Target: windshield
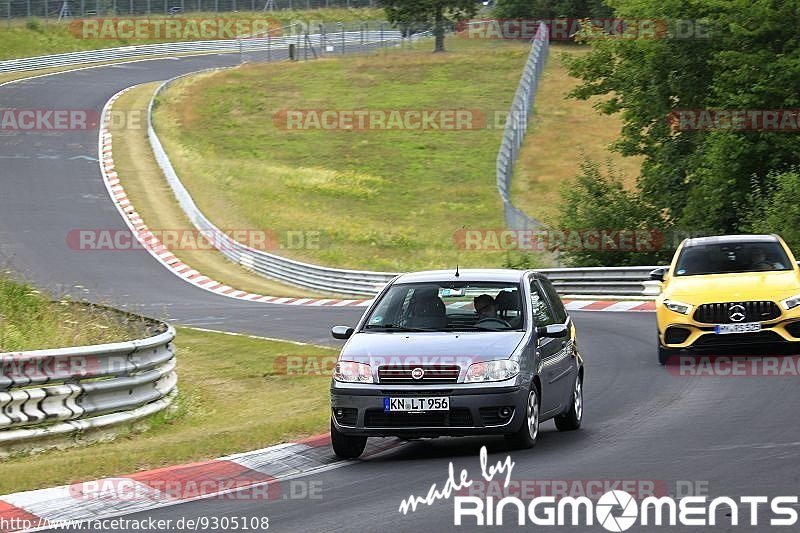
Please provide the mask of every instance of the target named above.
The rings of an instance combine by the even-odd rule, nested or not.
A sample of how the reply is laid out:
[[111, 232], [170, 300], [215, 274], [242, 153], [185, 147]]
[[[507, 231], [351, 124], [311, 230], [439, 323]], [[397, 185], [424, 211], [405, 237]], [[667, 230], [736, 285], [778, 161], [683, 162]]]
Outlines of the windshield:
[[439, 284], [434, 283], [393, 285], [383, 296], [367, 320], [365, 331], [489, 331], [518, 330], [523, 328], [523, 314], [518, 283], [468, 282], [459, 283], [443, 282]]
[[675, 276], [682, 276], [762, 271], [783, 271], [793, 269], [790, 261], [781, 245], [777, 242], [754, 241], [753, 242], [720, 243], [692, 246], [683, 249], [676, 265]]

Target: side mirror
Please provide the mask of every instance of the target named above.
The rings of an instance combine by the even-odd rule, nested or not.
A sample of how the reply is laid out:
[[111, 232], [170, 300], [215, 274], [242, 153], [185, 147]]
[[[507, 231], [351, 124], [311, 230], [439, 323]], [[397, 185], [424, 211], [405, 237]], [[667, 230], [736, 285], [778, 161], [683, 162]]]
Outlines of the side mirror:
[[347, 326], [335, 326], [331, 329], [331, 333], [333, 338], [341, 340], [346, 340], [350, 338], [354, 332], [354, 328]]
[[536, 327], [537, 336], [541, 338], [560, 338], [567, 337], [569, 333], [569, 330], [567, 326], [563, 324], [554, 324], [552, 325]]
[[660, 281], [664, 282], [664, 278], [667, 271], [667, 269], [662, 267], [663, 268], [658, 268], [651, 271], [650, 274], [650, 278], [651, 280]]

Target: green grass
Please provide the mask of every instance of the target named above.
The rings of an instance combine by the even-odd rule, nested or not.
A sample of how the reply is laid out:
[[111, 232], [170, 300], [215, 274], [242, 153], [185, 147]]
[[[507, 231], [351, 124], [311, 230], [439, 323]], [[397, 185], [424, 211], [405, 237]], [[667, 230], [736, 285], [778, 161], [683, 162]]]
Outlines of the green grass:
[[284, 130], [274, 123], [275, 114], [288, 109], [477, 109], [485, 113], [493, 126], [495, 112], [507, 112], [529, 50], [526, 43], [453, 39], [448, 40], [449, 53], [432, 55], [430, 42], [421, 43], [412, 51], [294, 63], [248, 65], [234, 70], [193, 77], [169, 89], [157, 102], [156, 127], [179, 173], [200, 207], [219, 227], [271, 229], [280, 237], [291, 231], [320, 231], [321, 239], [318, 248], [280, 249], [280, 254], [333, 266], [382, 270], [402, 270], [461, 266], [502, 266], [507, 254], [494, 251], [459, 251], [452, 235], [461, 228], [502, 228], [502, 206], [495, 184], [495, 160], [502, 132], [500, 128], [447, 131], [376, 131]]
[[27, 285], [13, 280], [0, 273], [0, 352], [14, 352], [18, 351], [87, 345], [123, 341], [144, 335], [146, 325], [138, 320], [122, 319], [119, 314], [107, 309], [78, 305], [70, 301], [52, 302], [50, 297]]
[[[223, 455], [255, 449], [325, 432], [329, 421], [328, 392], [330, 362], [338, 355], [335, 349], [178, 328], [178, 389], [177, 409], [159, 414], [131, 427], [121, 429], [116, 440], [0, 460], [0, 494], [71, 483], [219, 457]], [[309, 369], [304, 375], [286, 375], [286, 356], [310, 357], [307, 359], [289, 359], [291, 369], [295, 361], [328, 361], [324, 367], [302, 363], [297, 367]]]
[[634, 187], [639, 174], [642, 157], [624, 157], [608, 149], [609, 145], [619, 137], [622, 125], [619, 116], [600, 115], [593, 107], [597, 99], [587, 101], [568, 99], [565, 95], [578, 84], [578, 80], [569, 76], [565, 64], [567, 58], [587, 54], [589, 48], [552, 43], [547, 64], [538, 88], [534, 113], [529, 129], [522, 146], [512, 182], [512, 199], [516, 205], [533, 218], [554, 226], [558, 218], [558, 205], [566, 185], [574, 181], [579, 172], [579, 165], [586, 158], [605, 164], [609, 162], [624, 175], [626, 186]]
[[[59, 22], [55, 20], [33, 19], [0, 22], [0, 60], [5, 59], [123, 46], [165, 42], [165, 39], [91, 39], [82, 38], [81, 31], [70, 28], [70, 20]], [[385, 20], [385, 13], [380, 9], [335, 9], [331, 8], [303, 11], [282, 10], [273, 12], [201, 13], [188, 13], [174, 17], [196, 18], [257, 19], [276, 19], [282, 26], [301, 21], [336, 22], [381, 21]], [[164, 14], [154, 14], [149, 17], [139, 16], [130, 18], [163, 18]], [[122, 16], [114, 18], [129, 18]]]
[[[135, 128], [120, 121], [109, 128], [114, 140], [113, 152], [115, 169], [128, 197], [151, 229], [192, 232], [197, 230], [182, 210], [158, 166], [146, 135], [142, 128]], [[276, 296], [307, 297], [331, 297], [298, 287], [285, 285], [259, 275], [231, 261], [220, 252], [208, 249], [194, 250], [173, 246], [171, 251], [186, 264], [218, 282], [253, 293]], [[161, 82], [139, 85], [125, 93], [114, 103], [113, 111], [128, 116], [145, 116], [154, 92]]]

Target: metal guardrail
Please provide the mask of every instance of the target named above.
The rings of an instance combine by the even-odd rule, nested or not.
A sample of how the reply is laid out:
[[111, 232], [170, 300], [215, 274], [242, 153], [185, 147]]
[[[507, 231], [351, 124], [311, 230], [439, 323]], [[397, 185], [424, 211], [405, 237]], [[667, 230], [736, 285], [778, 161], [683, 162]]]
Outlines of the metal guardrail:
[[303, 33], [224, 40], [174, 42], [101, 49], [16, 59], [0, 61], [0, 73], [7, 72], [26, 71], [82, 64], [98, 63], [140, 58], [187, 54], [240, 53], [240, 61], [264, 59], [269, 60], [271, 51], [287, 49], [292, 45], [321, 54], [334, 51], [341, 51], [339, 47], [354, 46], [373, 46], [402, 41], [401, 31], [383, 26], [374, 29], [364, 29], [363, 24], [355, 24], [353, 29], [344, 29], [343, 25], [334, 26], [330, 32], [322, 33]]
[[660, 290], [659, 282], [650, 280], [649, 272], [658, 267], [652, 266], [638, 266], [634, 267], [601, 267], [539, 269], [546, 274], [560, 294], [579, 295], [654, 297], [658, 295]]
[[122, 422], [135, 420], [164, 408], [170, 404], [176, 389], [177, 377], [175, 370], [174, 328], [168, 324], [148, 320], [148, 328], [153, 334], [147, 338], [108, 344], [35, 351], [0, 353], [0, 447], [40, 437], [65, 434], [87, 429], [105, 427]]
[[[156, 159], [182, 209], [192, 223], [230, 260], [261, 275], [293, 285], [320, 291], [352, 295], [373, 295], [397, 274], [393, 273], [330, 268], [293, 260], [255, 249], [232, 239], [209, 220], [199, 209], [178, 176], [153, 126], [152, 113], [156, 98], [168, 86], [191, 73], [176, 77], [163, 83], [155, 92], [150, 102], [148, 113], [148, 137]], [[383, 42], [389, 32], [371, 32], [366, 36], [367, 42]], [[313, 36], [319, 44], [328, 46], [328, 42], [321, 34]], [[360, 43], [364, 37], [360, 32], [353, 32], [352, 38]], [[400, 31], [396, 31], [394, 39], [401, 39]]]
[[527, 130], [528, 123], [535, 99], [536, 91], [549, 51], [549, 29], [543, 22], [539, 27], [537, 33], [532, 42], [531, 50], [524, 68], [522, 77], [514, 97], [508, 117], [496, 162], [497, 186], [504, 205], [504, 215], [506, 228], [520, 230], [536, 228], [542, 224], [529, 217], [511, 202], [510, 193], [514, 165], [517, 159], [521, 145]]
[[[232, 239], [212, 223], [199, 209], [178, 176], [153, 126], [152, 115], [154, 103], [159, 94], [172, 83], [190, 74], [186, 74], [165, 82], [156, 91], [151, 100], [148, 112], [148, 137], [157, 161], [181, 207], [192, 223], [230, 260], [261, 275], [293, 285], [325, 292], [365, 295], [373, 295], [397, 273], [336, 269], [297, 261], [251, 248]], [[657, 294], [649, 281], [649, 273], [654, 267], [617, 268], [577, 268], [543, 269], [561, 294], [649, 297]], [[533, 48], [522, 81], [529, 87], [535, 87], [533, 80], [543, 64], [547, 41], [546, 32], [543, 39], [544, 52]], [[314, 37], [320, 43], [327, 43], [328, 39], [318, 34]], [[516, 124], [525, 124], [521, 117], [517, 115]], [[376, 37], [383, 39], [385, 35]]]

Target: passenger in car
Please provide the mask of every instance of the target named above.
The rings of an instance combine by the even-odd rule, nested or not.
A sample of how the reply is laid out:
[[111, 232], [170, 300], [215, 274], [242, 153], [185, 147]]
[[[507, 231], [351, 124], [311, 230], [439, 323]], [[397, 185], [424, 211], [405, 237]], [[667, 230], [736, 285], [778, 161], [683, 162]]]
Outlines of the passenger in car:
[[478, 321], [489, 318], [498, 318], [497, 309], [497, 305], [494, 298], [488, 294], [482, 294], [474, 298], [473, 302], [473, 306], [478, 316]]

